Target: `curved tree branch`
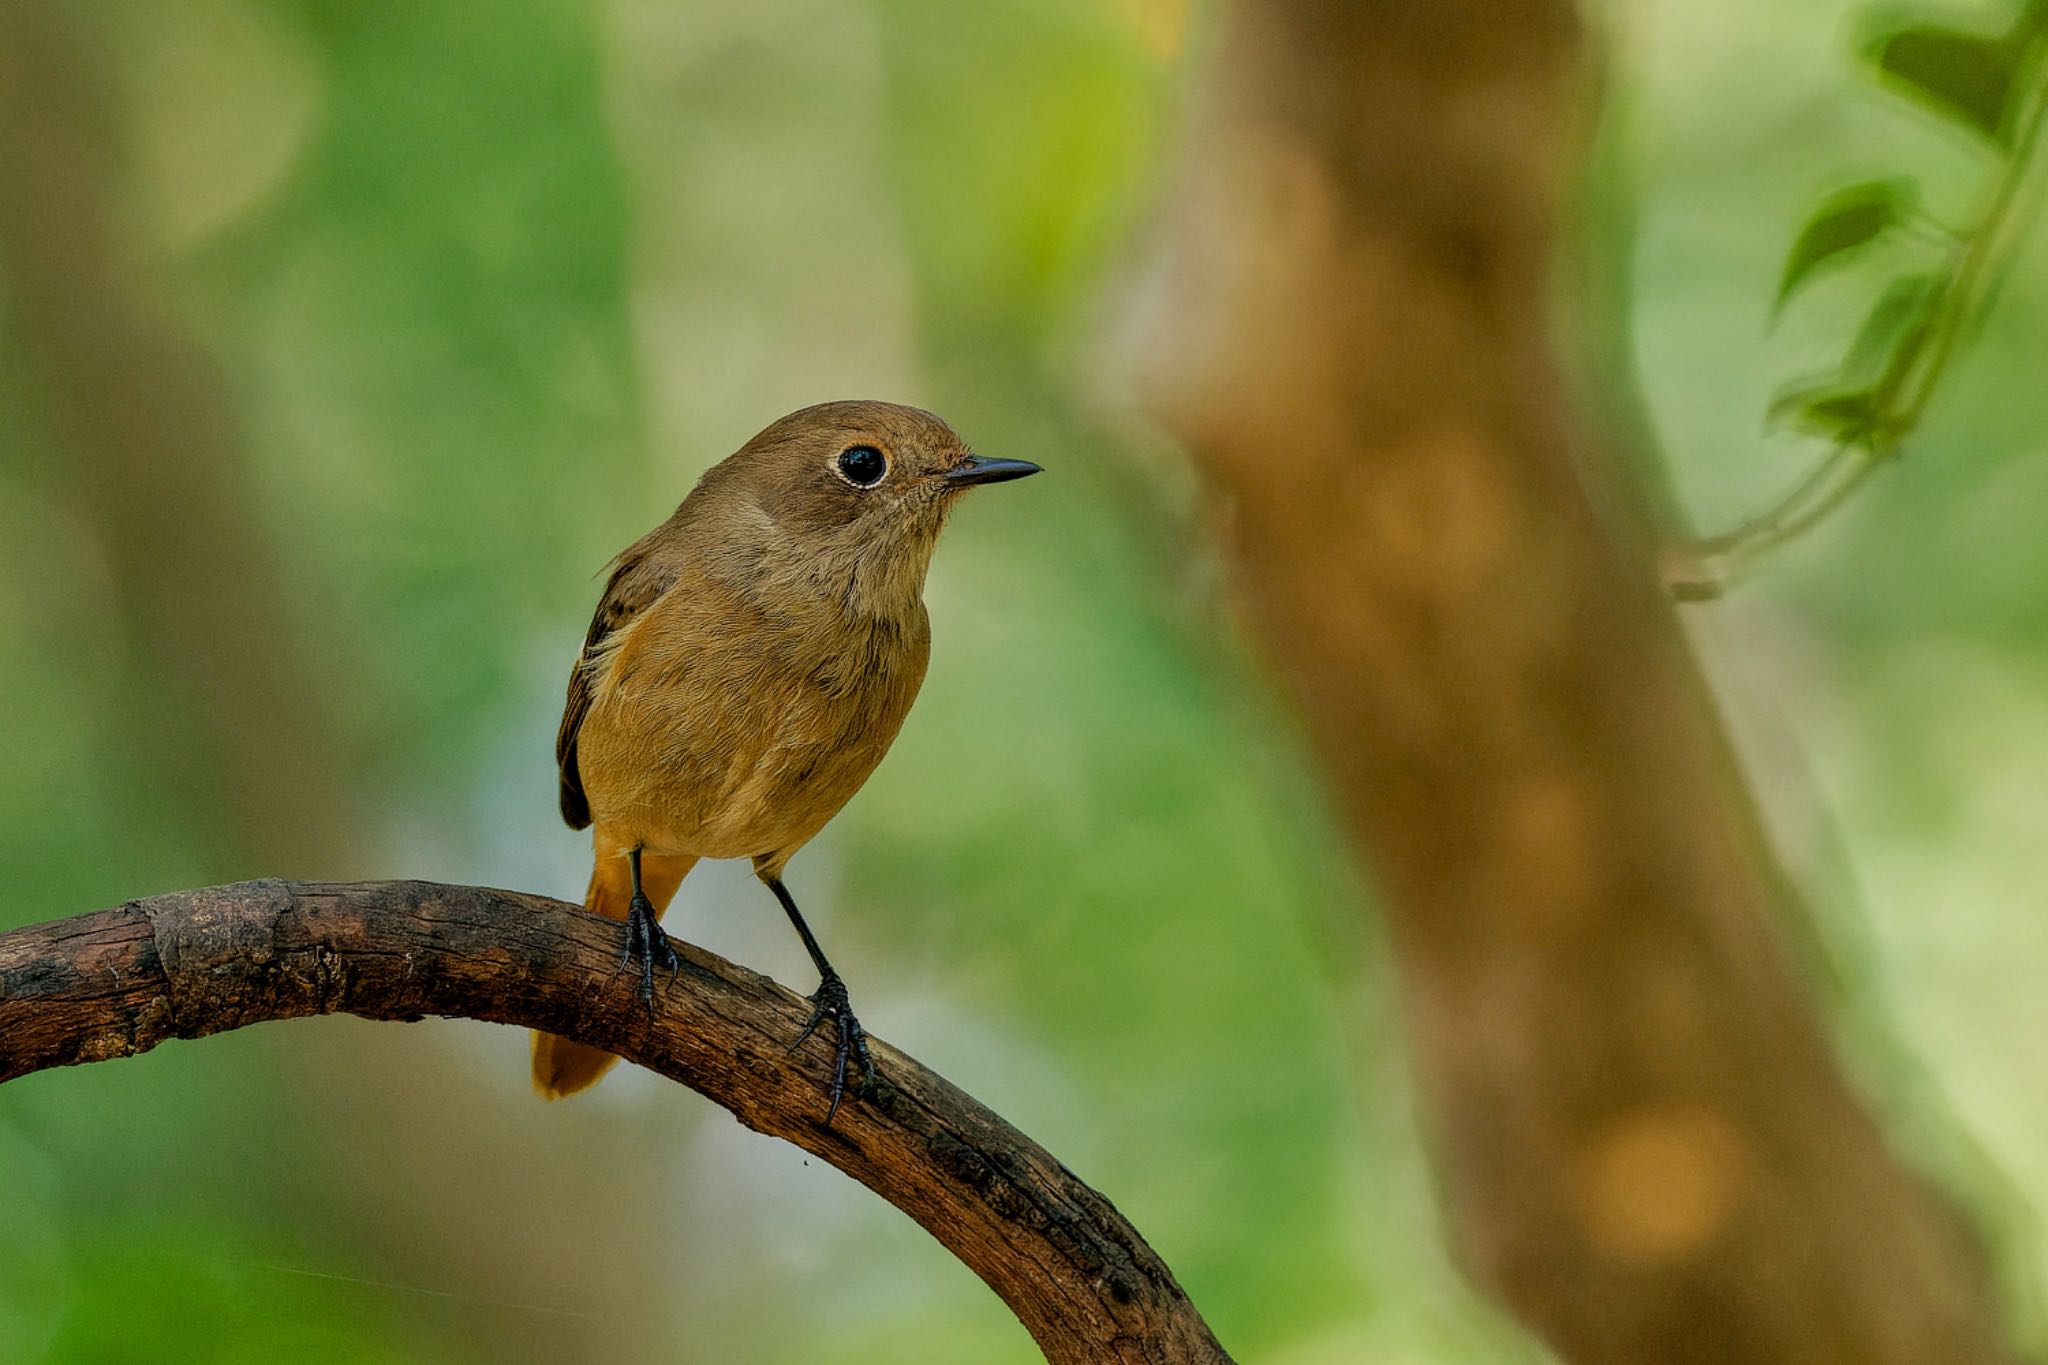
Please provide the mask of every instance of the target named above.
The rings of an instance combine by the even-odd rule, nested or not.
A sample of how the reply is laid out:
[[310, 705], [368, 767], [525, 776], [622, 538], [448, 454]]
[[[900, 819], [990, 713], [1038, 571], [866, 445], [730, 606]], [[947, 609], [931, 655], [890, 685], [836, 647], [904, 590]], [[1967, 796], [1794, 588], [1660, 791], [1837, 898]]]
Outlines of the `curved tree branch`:
[[652, 1016], [637, 1000], [635, 975], [617, 972], [618, 926], [562, 902], [506, 891], [418, 882], [323, 884], [268, 880], [161, 895], [108, 910], [0, 933], [0, 1082], [50, 1067], [135, 1055], [172, 1038], [197, 1038], [267, 1020], [335, 1013], [406, 1022], [437, 1014], [538, 1028], [607, 1049], [705, 1094], [754, 1130], [788, 1140], [849, 1174], [918, 1221], [998, 1293], [1053, 1362], [1228, 1362], [1228, 1358], [1165, 1265], [1111, 1204], [1036, 1144], [953, 1085], [884, 1043], [873, 1043], [880, 1079], [874, 1093], [823, 1127], [827, 1040], [788, 1051], [808, 1015], [807, 1003], [773, 981], [684, 943], [681, 976], [659, 986]]

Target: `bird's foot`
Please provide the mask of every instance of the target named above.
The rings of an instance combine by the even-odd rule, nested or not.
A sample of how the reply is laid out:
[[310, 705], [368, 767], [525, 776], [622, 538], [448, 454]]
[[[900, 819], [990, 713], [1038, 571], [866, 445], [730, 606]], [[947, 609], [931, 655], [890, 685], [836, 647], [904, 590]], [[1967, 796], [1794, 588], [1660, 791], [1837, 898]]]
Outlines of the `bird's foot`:
[[823, 977], [818, 988], [809, 998], [814, 1006], [813, 1013], [790, 1049], [794, 1053], [828, 1017], [834, 1022], [837, 1038], [833, 1075], [829, 1091], [829, 1104], [825, 1125], [830, 1126], [844, 1094], [849, 1057], [858, 1059], [862, 1075], [855, 1093], [865, 1093], [875, 1085], [876, 1074], [865, 1031], [851, 1009], [847, 988], [837, 973], [828, 971]]
[[666, 967], [671, 983], [679, 973], [680, 961], [669, 938], [660, 927], [650, 901], [637, 891], [632, 898], [626, 923], [626, 946], [619, 963], [623, 970], [637, 959], [641, 967], [641, 998], [651, 1017], [653, 1012], [654, 978], [656, 963]]

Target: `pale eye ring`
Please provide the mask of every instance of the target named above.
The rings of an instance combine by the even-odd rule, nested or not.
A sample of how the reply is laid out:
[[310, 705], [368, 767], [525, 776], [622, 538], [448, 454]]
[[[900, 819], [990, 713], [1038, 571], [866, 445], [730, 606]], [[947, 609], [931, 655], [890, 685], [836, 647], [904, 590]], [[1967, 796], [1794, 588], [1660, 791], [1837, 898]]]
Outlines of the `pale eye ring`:
[[835, 462], [835, 470], [843, 479], [857, 487], [868, 488], [878, 484], [888, 474], [888, 462], [886, 456], [874, 446], [862, 444], [850, 447], [841, 452]]

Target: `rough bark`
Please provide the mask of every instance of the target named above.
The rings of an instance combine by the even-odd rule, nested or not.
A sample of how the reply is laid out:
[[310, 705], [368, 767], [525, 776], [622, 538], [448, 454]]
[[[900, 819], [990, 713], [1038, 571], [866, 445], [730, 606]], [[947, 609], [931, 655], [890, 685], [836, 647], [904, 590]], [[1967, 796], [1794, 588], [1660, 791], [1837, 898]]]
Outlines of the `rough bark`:
[[1191, 448], [1219, 496], [1247, 618], [1292, 691], [1392, 926], [1455, 1241], [1469, 1267], [1563, 1355], [1576, 1362], [1972, 1362], [2008, 1358], [1983, 1256], [1950, 1208], [1897, 1162], [1835, 1064], [1773, 929], [1788, 894], [1631, 514], [1633, 491], [1614, 482], [1567, 411], [1548, 295], [1561, 202], [1578, 177], [1587, 88], [1579, 18], [1563, 0], [1241, 0], [1229, 8], [1187, 169], [1133, 299], [1128, 343], [1147, 404]]
[[637, 998], [638, 975], [618, 970], [619, 925], [558, 902], [512, 892], [417, 882], [326, 884], [262, 881], [164, 895], [0, 935], [0, 1082], [45, 1068], [133, 1055], [173, 1038], [196, 1038], [262, 1021], [340, 1012], [389, 1021], [448, 1015], [538, 1028], [607, 1049], [703, 1093], [752, 1129], [788, 1140], [844, 1171], [914, 1218], [997, 1292], [1052, 1361], [1158, 1365], [1229, 1360], [1164, 1263], [1110, 1204], [1049, 1154], [962, 1091], [877, 1039], [873, 1046], [880, 1079], [874, 1095], [844, 1104], [830, 1129], [823, 1124], [831, 1048], [823, 1035], [790, 1052], [810, 1007], [776, 983], [686, 944], [680, 977], [660, 985], [651, 1014]]

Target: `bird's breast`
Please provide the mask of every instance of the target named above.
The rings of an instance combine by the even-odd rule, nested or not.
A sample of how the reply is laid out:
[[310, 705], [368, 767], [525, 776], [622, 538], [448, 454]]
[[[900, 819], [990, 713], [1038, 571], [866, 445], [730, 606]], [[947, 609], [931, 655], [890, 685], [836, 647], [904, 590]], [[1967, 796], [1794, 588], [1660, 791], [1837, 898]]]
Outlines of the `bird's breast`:
[[794, 850], [821, 829], [873, 772], [898, 732], [921, 683], [929, 647], [922, 610], [910, 621], [834, 619], [773, 612], [754, 605], [707, 621], [702, 610], [648, 616], [616, 652], [586, 720], [581, 747], [584, 784], [598, 821], [664, 851], [708, 857], [747, 857]]

